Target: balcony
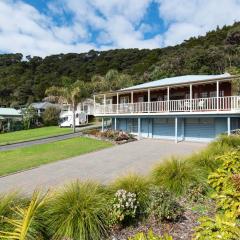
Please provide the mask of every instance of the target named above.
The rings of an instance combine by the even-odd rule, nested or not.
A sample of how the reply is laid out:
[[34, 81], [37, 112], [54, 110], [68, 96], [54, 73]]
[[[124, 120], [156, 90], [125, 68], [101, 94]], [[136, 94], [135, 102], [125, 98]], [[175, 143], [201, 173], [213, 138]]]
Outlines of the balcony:
[[184, 114], [191, 113], [189, 114], [198, 113], [219, 113], [217, 112], [226, 113], [240, 113], [240, 96], [230, 96], [226, 97], [222, 97], [202, 98], [193, 99], [173, 100], [166, 101], [144, 102], [131, 103], [117, 104], [109, 104], [101, 105], [95, 104], [94, 115], [98, 116], [113, 115], [129, 115], [134, 114], [159, 115], [174, 114], [179, 113]]

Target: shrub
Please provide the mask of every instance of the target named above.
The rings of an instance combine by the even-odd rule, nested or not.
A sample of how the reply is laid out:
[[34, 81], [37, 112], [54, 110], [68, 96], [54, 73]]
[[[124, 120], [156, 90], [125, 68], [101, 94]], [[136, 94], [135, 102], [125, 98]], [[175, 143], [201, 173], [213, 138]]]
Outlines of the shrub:
[[203, 217], [198, 221], [200, 221], [200, 225], [196, 228], [196, 231], [194, 235], [194, 240], [202, 240], [211, 239], [216, 240], [214, 239], [233, 240], [239, 240], [240, 233], [239, 226], [234, 219], [223, 214], [224, 215], [218, 215], [214, 218], [207, 217]]
[[14, 192], [6, 194], [1, 194], [0, 197], [0, 229], [1, 231], [5, 230], [9, 228], [9, 223], [8, 225], [5, 220], [4, 222], [3, 219], [10, 218], [11, 218], [13, 214], [13, 208], [18, 205], [19, 205], [20, 201], [20, 197], [17, 192]]
[[[226, 145], [230, 147], [231, 148], [238, 148], [240, 145], [240, 136], [238, 135], [231, 135], [229, 136], [225, 135], [221, 135], [215, 142], [215, 144], [218, 143], [221, 145]], [[223, 153], [222, 151], [221, 153]]]
[[44, 125], [49, 126], [58, 125], [59, 117], [60, 113], [60, 109], [55, 107], [47, 107], [42, 116], [43, 118]]
[[5, 222], [10, 226], [8, 231], [0, 231], [0, 238], [3, 239], [19, 239], [17, 240], [43, 239], [43, 231], [42, 233], [43, 228], [43, 224], [41, 216], [39, 213], [40, 209], [42, 208], [45, 203], [46, 199], [46, 195], [47, 194], [43, 195], [38, 191], [36, 190], [33, 194], [31, 200], [27, 206], [16, 206], [12, 209], [14, 214], [13, 213], [11, 217], [5, 217], [3, 218], [3, 222]]
[[210, 239], [228, 239], [235, 240], [239, 239], [240, 233], [239, 217], [240, 215], [240, 194], [233, 179], [239, 173], [240, 169], [240, 150], [236, 150], [234, 151], [230, 151], [218, 158], [222, 161], [222, 165], [214, 172], [209, 175], [209, 183], [214, 190], [215, 190], [215, 194], [212, 196], [216, 201], [218, 208], [218, 212], [216, 216], [212, 218], [206, 217], [200, 219], [200, 225], [196, 229], [195, 238], [193, 238], [197, 240]]
[[95, 183], [91, 182], [85, 182], [75, 181], [65, 186], [58, 191], [54, 193], [51, 200], [49, 204], [47, 213], [49, 217], [48, 223], [50, 227], [54, 234], [54, 238], [59, 239], [64, 239], [62, 238], [70, 239], [95, 240], [102, 239], [107, 233], [108, 200], [108, 197], [101, 186]]
[[160, 163], [161, 164], [156, 165], [152, 172], [152, 174], [153, 182], [158, 186], [162, 186], [176, 195], [180, 195], [186, 192], [186, 191], [189, 187], [191, 184], [199, 182], [202, 178], [202, 174], [201, 169], [196, 167], [196, 166], [193, 167], [190, 161], [178, 159], [176, 158], [172, 158], [170, 159], [165, 161]]
[[166, 234], [163, 235], [165, 236], [159, 236], [155, 235], [152, 231], [150, 231], [146, 234], [141, 232], [142, 233], [138, 233], [134, 236], [127, 239], [130, 240], [172, 240], [174, 239], [170, 236]]
[[117, 178], [113, 183], [111, 186], [114, 191], [116, 191], [120, 189], [123, 189], [127, 191], [127, 192], [131, 192], [136, 194], [137, 200], [139, 203], [139, 207], [138, 212], [140, 215], [144, 214], [144, 213], [147, 208], [149, 200], [149, 187], [150, 185], [148, 180], [147, 180], [143, 177], [136, 174], [130, 174], [125, 176]]
[[112, 222], [113, 224], [118, 223], [128, 223], [134, 219], [135, 218], [137, 209], [139, 204], [136, 198], [136, 194], [134, 193], [128, 192], [125, 190], [121, 189], [116, 192], [114, 197], [112, 206], [113, 206], [111, 214], [112, 218]]
[[172, 221], [176, 221], [183, 213], [183, 209], [181, 206], [170, 192], [162, 188], [160, 188], [154, 187], [151, 192], [150, 197], [151, 202], [149, 208], [149, 213], [153, 215], [157, 220], [161, 221], [165, 220]]
[[192, 202], [200, 202], [204, 201], [204, 200], [209, 189], [208, 188], [206, 185], [206, 184], [199, 183], [197, 184], [192, 184], [190, 185], [188, 190], [187, 191], [186, 195], [187, 199], [188, 199]]
[[236, 217], [240, 216], [240, 193], [237, 189], [234, 180], [233, 182], [233, 177], [240, 172], [240, 150], [234, 150], [236, 151], [231, 151], [227, 153], [220, 157], [223, 162], [222, 166], [218, 168], [215, 172], [209, 175], [209, 183], [216, 192], [213, 196], [217, 201], [217, 206], [227, 212], [232, 214], [232, 217]]

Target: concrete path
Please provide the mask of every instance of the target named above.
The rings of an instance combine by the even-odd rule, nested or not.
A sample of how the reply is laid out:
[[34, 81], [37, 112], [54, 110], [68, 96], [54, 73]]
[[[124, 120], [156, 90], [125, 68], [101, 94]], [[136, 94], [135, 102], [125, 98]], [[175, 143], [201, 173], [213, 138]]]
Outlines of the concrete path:
[[15, 149], [17, 148], [24, 147], [28, 146], [41, 144], [53, 142], [63, 140], [72, 138], [77, 137], [82, 135], [82, 131], [86, 130], [100, 127], [100, 125], [90, 125], [86, 126], [79, 128], [76, 129], [77, 132], [75, 133], [70, 133], [56, 136], [52, 136], [35, 140], [28, 141], [11, 144], [5, 145], [0, 146], [0, 152], [2, 151]]
[[200, 143], [194, 143], [184, 142], [176, 144], [171, 141], [165, 141], [148, 139], [138, 141], [113, 147], [99, 151], [75, 157], [49, 164], [41, 166], [37, 168], [0, 178], [0, 192], [16, 189], [20, 189], [25, 192], [31, 192], [37, 187], [48, 188], [52, 186], [61, 184], [74, 179], [88, 179], [101, 181], [102, 183], [106, 183], [114, 179], [118, 176], [131, 172], [135, 172], [145, 174], [152, 168], [153, 164], [173, 155], [178, 155], [182, 156], [197, 151], [207, 145], [206, 144]]

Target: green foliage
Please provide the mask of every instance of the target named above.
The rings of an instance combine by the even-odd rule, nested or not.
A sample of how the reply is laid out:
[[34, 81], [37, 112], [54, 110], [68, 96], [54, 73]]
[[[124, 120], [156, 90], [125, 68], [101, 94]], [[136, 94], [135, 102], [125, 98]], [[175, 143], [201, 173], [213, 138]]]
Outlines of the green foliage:
[[217, 201], [218, 207], [223, 210], [227, 213], [232, 215], [232, 217], [240, 217], [240, 192], [236, 188], [233, 180], [233, 176], [234, 176], [240, 172], [240, 150], [234, 150], [236, 151], [231, 151], [227, 153], [220, 157], [220, 160], [224, 162], [221, 167], [220, 167], [213, 173], [209, 175], [209, 183], [216, 192], [213, 196]]
[[196, 167], [191, 164], [191, 162], [186, 159], [171, 158], [171, 159], [162, 162], [155, 166], [155, 167], [152, 172], [152, 176], [154, 183], [158, 186], [162, 186], [176, 195], [180, 195], [185, 193], [191, 184], [199, 182], [202, 178], [202, 174], [201, 169]]
[[157, 220], [161, 221], [166, 220], [171, 221], [175, 221], [181, 217], [183, 213], [184, 209], [181, 206], [176, 200], [172, 193], [162, 188], [160, 188], [154, 187], [151, 192], [150, 195], [150, 200], [149, 213], [153, 215]]
[[108, 201], [107, 202], [108, 197], [105, 192], [103, 188], [99, 185], [95, 183], [91, 182], [85, 182], [75, 181], [61, 188], [53, 194], [47, 209], [46, 213], [48, 217], [48, 224], [53, 233], [55, 239], [70, 239], [93, 240], [103, 239], [107, 235], [107, 231]]
[[170, 236], [166, 234], [162, 235], [164, 236], [159, 236], [155, 235], [152, 231], [150, 231], [146, 234], [141, 232], [142, 233], [138, 233], [134, 236], [127, 239], [130, 240], [172, 240], [174, 239]]
[[52, 86], [63, 87], [73, 84], [77, 80], [81, 80], [91, 88], [89, 92], [97, 92], [103, 90], [108, 90], [145, 82], [165, 77], [188, 74], [218, 74], [224, 72], [227, 67], [240, 67], [239, 36], [239, 23], [236, 23], [231, 26], [225, 26], [221, 29], [209, 32], [204, 37], [192, 38], [177, 46], [151, 50], [145, 49], [120, 49], [105, 51], [90, 51], [86, 53], [73, 53], [52, 55], [44, 58], [27, 56], [28, 61], [23, 60], [22, 54], [0, 54], [0, 105], [10, 106], [11, 104], [17, 106], [36, 101], [41, 101], [45, 96], [45, 90]]
[[10, 225], [12, 227], [11, 230], [7, 231], [0, 231], [0, 238], [3, 239], [29, 240], [39, 239], [43, 239], [41, 231], [43, 224], [41, 221], [41, 217], [38, 215], [39, 211], [44, 204], [45, 204], [47, 194], [43, 195], [38, 191], [35, 191], [32, 196], [31, 200], [28, 206], [26, 207], [15, 206], [13, 210], [14, 214], [11, 218], [5, 217], [3, 217], [3, 221]]
[[130, 174], [125, 176], [117, 178], [113, 183], [111, 187], [115, 191], [122, 189], [126, 190], [128, 192], [135, 193], [137, 197], [137, 201], [139, 202], [139, 213], [142, 214], [144, 213], [148, 205], [149, 201], [149, 184], [148, 180], [144, 177], [140, 176], [136, 174]]
[[188, 191], [187, 189], [186, 197], [192, 202], [203, 202], [206, 197], [207, 191], [208, 193], [208, 189], [206, 185], [207, 184], [197, 183], [199, 184], [194, 184], [190, 185]]
[[232, 150], [224, 154], [219, 158], [222, 163], [220, 167], [214, 172], [209, 175], [208, 181], [210, 185], [215, 191], [212, 197], [216, 200], [216, 203], [219, 211], [214, 218], [205, 217], [200, 220], [201, 225], [196, 228], [195, 240], [208, 239], [226, 239], [236, 240], [240, 238], [240, 225], [239, 221], [240, 213], [240, 193], [238, 189], [234, 180], [234, 177], [239, 174], [240, 170], [240, 150], [238, 149], [236, 150]]
[[216, 217], [215, 218], [203, 217], [199, 220], [200, 224], [196, 229], [194, 240], [204, 240], [208, 239], [215, 240], [221, 239], [226, 240], [238, 240], [240, 236], [240, 227], [238, 223], [233, 218], [226, 215], [216, 215]]
[[44, 112], [42, 118], [43, 116], [43, 121], [45, 126], [50, 126], [57, 125], [59, 120], [60, 110], [59, 108], [53, 107], [48, 107]]
[[126, 190], [120, 189], [115, 194], [113, 199], [110, 220], [111, 224], [117, 224], [119, 223], [124, 224], [128, 224], [128, 223], [133, 221], [136, 216], [137, 209], [139, 204], [137, 200], [136, 195], [135, 193], [127, 192]]
[[12, 193], [5, 194], [1, 194], [0, 197], [0, 231], [5, 231], [9, 229], [11, 229], [10, 228], [9, 224], [3, 219], [9, 219], [12, 217], [13, 213], [13, 209], [16, 205], [20, 205], [22, 199], [21, 198], [17, 192], [10, 192]]
[[24, 129], [29, 129], [36, 126], [36, 122], [38, 118], [37, 111], [32, 107], [31, 106], [27, 107], [27, 108], [23, 110], [23, 121]]
[[44, 99], [47, 100], [51, 102], [56, 102], [60, 104], [69, 104], [73, 113], [73, 132], [75, 132], [75, 111], [78, 103], [88, 96], [88, 89], [84, 82], [80, 81], [77, 81], [73, 83], [74, 84], [64, 86], [64, 87], [53, 86], [47, 89], [45, 93], [48, 97]]

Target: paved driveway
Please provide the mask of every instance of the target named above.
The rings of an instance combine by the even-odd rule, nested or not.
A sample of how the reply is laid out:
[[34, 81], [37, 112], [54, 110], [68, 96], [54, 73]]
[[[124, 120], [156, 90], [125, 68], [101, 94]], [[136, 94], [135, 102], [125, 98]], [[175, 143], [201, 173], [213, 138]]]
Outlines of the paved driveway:
[[154, 163], [161, 161], [172, 155], [186, 155], [203, 148], [207, 144], [199, 143], [194, 143], [184, 142], [176, 144], [171, 141], [165, 141], [149, 139], [145, 139], [143, 140], [117, 146], [91, 153], [41, 166], [37, 168], [0, 178], [0, 191], [6, 191], [16, 189], [20, 189], [25, 192], [31, 192], [35, 188], [40, 186], [44, 188], [48, 188], [55, 185], [63, 184], [64, 182], [78, 178], [81, 179], [93, 179], [106, 183], [116, 178], [117, 176], [125, 174], [129, 172], [135, 172], [145, 174], [150, 170]]

